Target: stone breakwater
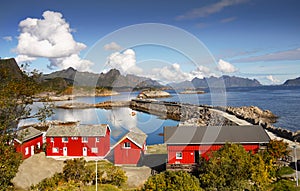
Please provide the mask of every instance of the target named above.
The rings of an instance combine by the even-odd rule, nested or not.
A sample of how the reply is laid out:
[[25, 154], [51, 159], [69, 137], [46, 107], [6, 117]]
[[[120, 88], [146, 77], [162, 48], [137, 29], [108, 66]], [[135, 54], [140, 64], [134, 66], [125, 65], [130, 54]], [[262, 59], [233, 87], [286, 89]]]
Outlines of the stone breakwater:
[[203, 105], [202, 106], [189, 104], [185, 104], [174, 102], [155, 101], [151, 100], [143, 99], [133, 99], [130, 103], [130, 108], [132, 109], [157, 115], [163, 118], [174, 119], [172, 120], [180, 121], [181, 124], [185, 125], [212, 126], [221, 124], [226, 125], [236, 125], [235, 123], [225, 118], [214, 111], [210, 110], [211, 107]]
[[300, 142], [300, 131], [294, 132], [281, 128], [276, 127], [271, 124], [275, 123], [278, 117], [268, 110], [263, 110], [255, 106], [243, 107], [215, 107], [203, 105], [198, 106], [196, 105], [176, 103], [177, 102], [170, 102], [154, 101], [143, 99], [135, 99], [130, 102], [130, 108], [141, 111], [146, 112], [157, 115], [167, 118], [175, 120], [180, 121], [180, 124], [187, 125], [194, 125], [205, 126], [210, 125], [210, 126], [223, 124], [224, 125], [237, 125], [236, 123], [227, 118], [223, 117], [218, 113], [213, 110], [218, 110], [235, 116], [240, 119], [244, 120], [254, 125], [260, 125], [267, 130], [282, 138], [288, 139], [288, 140]]

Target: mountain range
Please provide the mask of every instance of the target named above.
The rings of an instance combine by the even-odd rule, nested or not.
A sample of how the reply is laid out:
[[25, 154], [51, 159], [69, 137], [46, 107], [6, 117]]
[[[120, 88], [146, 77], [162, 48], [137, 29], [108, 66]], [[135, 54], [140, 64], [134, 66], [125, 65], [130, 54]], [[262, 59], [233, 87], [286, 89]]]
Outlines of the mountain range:
[[[221, 77], [196, 78], [190, 81], [185, 81], [177, 83], [171, 83], [165, 86], [154, 80], [150, 78], [142, 77], [130, 74], [123, 75], [116, 69], [111, 69], [106, 73], [102, 73], [98, 74], [89, 72], [80, 72], [70, 67], [70, 68], [58, 71], [48, 74], [41, 75], [39, 82], [46, 87], [51, 87], [52, 89], [61, 90], [71, 85], [83, 86], [98, 87], [102, 87], [118, 89], [123, 90], [138, 89], [151, 88], [163, 88], [167, 87], [175, 89], [186, 89], [190, 88], [195, 89], [202, 89], [214, 86], [217, 86], [224, 83], [225, 87], [253, 87], [262, 86], [259, 81], [255, 79], [251, 79], [225, 75]], [[13, 79], [19, 79], [25, 76], [24, 75], [15, 60], [16, 59], [10, 58], [12, 59], [0, 59], [0, 79], [3, 79], [4, 76], [9, 76]], [[300, 86], [300, 76], [299, 78], [287, 80], [283, 85], [286, 86]]]

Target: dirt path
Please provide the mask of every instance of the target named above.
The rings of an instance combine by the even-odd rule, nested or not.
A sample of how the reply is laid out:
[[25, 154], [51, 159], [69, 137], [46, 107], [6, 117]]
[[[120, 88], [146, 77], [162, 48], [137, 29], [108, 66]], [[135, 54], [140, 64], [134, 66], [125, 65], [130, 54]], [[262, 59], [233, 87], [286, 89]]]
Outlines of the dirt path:
[[25, 160], [23, 162], [20, 166], [15, 178], [12, 181], [16, 188], [26, 189], [30, 188], [31, 185], [39, 183], [39, 182], [45, 178], [53, 176], [56, 172], [62, 172], [63, 168], [63, 161], [59, 161], [54, 159], [46, 158], [44, 153], [38, 153], [40, 154], [36, 154]]
[[151, 169], [148, 167], [142, 166], [144, 167], [127, 167], [123, 166], [122, 169], [126, 172], [126, 176], [128, 177], [127, 183], [129, 188], [136, 188], [141, 187], [151, 174]]

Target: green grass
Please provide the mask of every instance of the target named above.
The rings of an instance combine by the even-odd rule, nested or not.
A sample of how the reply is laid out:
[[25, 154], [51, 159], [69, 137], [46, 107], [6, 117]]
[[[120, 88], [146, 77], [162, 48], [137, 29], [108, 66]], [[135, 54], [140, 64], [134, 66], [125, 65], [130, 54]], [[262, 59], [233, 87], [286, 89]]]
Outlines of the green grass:
[[277, 175], [280, 176], [287, 175], [295, 173], [294, 169], [290, 168], [292, 167], [285, 166], [283, 167], [282, 167], [278, 170]]
[[[113, 185], [107, 184], [101, 184], [99, 185], [98, 186], [98, 191], [121, 191], [120, 189]], [[87, 191], [94, 191], [96, 190], [96, 186], [94, 185], [92, 186], [88, 186], [84, 187], [84, 189], [82, 190]]]

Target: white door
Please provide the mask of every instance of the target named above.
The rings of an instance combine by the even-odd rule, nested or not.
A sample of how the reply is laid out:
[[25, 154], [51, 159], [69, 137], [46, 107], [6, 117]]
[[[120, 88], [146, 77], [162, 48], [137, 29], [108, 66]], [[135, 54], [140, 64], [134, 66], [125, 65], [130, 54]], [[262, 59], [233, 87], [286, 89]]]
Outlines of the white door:
[[34, 155], [34, 145], [32, 145], [31, 148], [31, 155], [30, 153], [31, 156]]
[[83, 156], [87, 156], [87, 148], [85, 147], [83, 147]]
[[67, 147], [63, 147], [63, 156], [67, 156]]

